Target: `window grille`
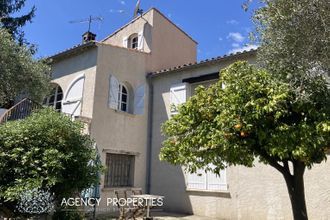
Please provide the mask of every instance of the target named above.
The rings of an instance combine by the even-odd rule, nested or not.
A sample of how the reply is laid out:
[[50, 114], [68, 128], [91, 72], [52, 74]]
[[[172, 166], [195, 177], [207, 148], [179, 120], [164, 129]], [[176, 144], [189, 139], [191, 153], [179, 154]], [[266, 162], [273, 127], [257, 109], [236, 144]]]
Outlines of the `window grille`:
[[108, 153], [106, 156], [106, 166], [107, 168], [105, 176], [105, 184], [104, 182], [105, 187], [133, 187], [134, 169], [134, 163], [135, 159], [133, 155], [113, 154]]

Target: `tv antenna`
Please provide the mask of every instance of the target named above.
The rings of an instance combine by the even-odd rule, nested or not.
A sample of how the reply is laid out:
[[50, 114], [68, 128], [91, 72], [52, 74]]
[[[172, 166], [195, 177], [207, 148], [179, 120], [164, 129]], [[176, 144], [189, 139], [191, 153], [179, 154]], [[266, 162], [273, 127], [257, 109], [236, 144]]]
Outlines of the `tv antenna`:
[[136, 4], [136, 7], [135, 8], [133, 17], [135, 18], [136, 17], [139, 15], [143, 16], [142, 15], [143, 13], [143, 9], [140, 8], [140, 4], [141, 0], [138, 0]]
[[101, 21], [99, 22], [103, 21], [103, 17], [95, 17], [89, 16], [89, 18], [80, 20], [69, 21], [69, 23], [73, 24], [76, 23], [88, 23], [88, 32], [90, 32], [91, 27], [91, 23], [95, 21]]

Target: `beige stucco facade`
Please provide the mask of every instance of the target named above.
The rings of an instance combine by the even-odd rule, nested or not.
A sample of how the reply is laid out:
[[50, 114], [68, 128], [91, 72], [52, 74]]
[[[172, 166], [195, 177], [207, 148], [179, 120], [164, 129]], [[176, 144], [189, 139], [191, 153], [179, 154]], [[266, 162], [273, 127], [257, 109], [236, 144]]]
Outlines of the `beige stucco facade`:
[[[144, 75], [148, 58], [148, 54], [136, 51], [128, 51], [127, 49], [116, 47], [109, 45], [103, 44], [98, 47], [98, 51], [99, 57], [97, 66], [98, 70], [96, 77], [96, 85], [94, 103], [93, 116], [91, 128], [91, 134], [98, 144], [102, 163], [105, 164], [105, 159], [106, 153], [124, 153], [135, 155], [134, 183], [134, 187], [142, 188], [145, 192], [146, 178], [146, 165], [147, 121], [147, 106], [148, 104], [147, 95], [144, 104], [144, 114], [140, 115], [117, 111], [108, 107], [109, 81], [110, 74], [116, 76], [120, 81], [128, 84], [131, 92], [135, 91], [138, 86], [142, 85], [146, 85], [146, 80]], [[104, 176], [101, 177], [101, 189], [102, 201], [105, 202], [107, 198], [114, 198], [113, 189], [104, 187]], [[101, 208], [106, 208], [106, 204], [103, 202]]]
[[[53, 56], [52, 69], [53, 84], [61, 86], [63, 94], [62, 108], [76, 101], [79, 111], [71, 115], [88, 123], [87, 131], [95, 141], [99, 152], [102, 164], [106, 167], [107, 154], [130, 155], [134, 156], [133, 188], [141, 188], [145, 193], [147, 182], [147, 150], [149, 95], [149, 88], [146, 76], [148, 72], [164, 68], [170, 68], [186, 62], [196, 62], [196, 43], [189, 36], [168, 20], [157, 9], [151, 9], [142, 16], [135, 19], [102, 41], [84, 44], [70, 49]], [[111, 108], [109, 104], [110, 94], [110, 80], [112, 76], [128, 89], [128, 108], [127, 112]], [[102, 174], [100, 183], [101, 203], [98, 209], [99, 213], [113, 210], [113, 207], [106, 205], [107, 198], [115, 198], [114, 192], [118, 187], [105, 187], [105, 176]], [[140, 87], [144, 88], [143, 112], [135, 115], [135, 93]], [[132, 35], [139, 35], [139, 48], [135, 49], [128, 48], [123, 42]], [[82, 89], [82, 95], [78, 98], [81, 104], [77, 103], [76, 97], [72, 97], [73, 102], [64, 100], [71, 90], [77, 96]], [[72, 88], [74, 81], [83, 77], [83, 86]]]
[[[186, 78], [199, 77], [217, 72], [228, 65], [238, 60], [246, 60], [250, 63], [255, 63], [256, 56], [255, 53], [245, 53], [216, 61], [172, 71], [162, 73], [152, 78], [153, 92], [153, 98], [152, 102], [155, 107], [152, 113], [152, 146], [151, 187], [151, 194], [165, 195], [165, 209], [174, 212], [181, 212], [203, 216], [207, 216], [221, 219], [236, 220], [288, 220], [292, 219], [290, 200], [288, 194], [284, 179], [278, 171], [271, 167], [255, 162], [255, 167], [251, 168], [241, 167], [243, 166], [229, 167], [226, 170], [227, 190], [212, 191], [191, 189], [187, 188], [187, 175], [181, 167], [173, 166], [165, 162], [159, 161], [159, 155], [161, 147], [161, 143], [164, 139], [160, 131], [161, 124], [167, 120], [170, 116], [170, 90], [171, 86], [183, 82]], [[326, 220], [330, 219], [330, 189], [329, 185], [330, 177], [329, 173], [330, 167], [329, 161], [321, 164], [315, 165], [312, 170], [306, 172], [305, 177], [305, 183], [306, 199], [308, 206], [308, 213], [311, 220]], [[210, 85], [213, 81], [208, 80], [189, 84], [187, 90], [191, 94], [198, 85]]]
[[197, 50], [197, 42], [193, 40], [193, 39], [156, 9], [152, 9], [144, 15], [135, 19], [115, 32], [102, 41], [106, 43], [122, 47], [123, 45], [123, 39], [128, 38], [133, 33], [143, 33], [142, 43], [144, 52], [149, 53], [150, 57], [149, 62], [147, 66], [146, 73], [177, 66], [187, 63], [192, 63], [196, 62]]
[[78, 54], [78, 55], [66, 58], [52, 64], [52, 82], [60, 86], [65, 94], [69, 88], [70, 84], [79, 76], [83, 74], [85, 75], [85, 81], [83, 91], [83, 98], [81, 116], [92, 118], [92, 113], [94, 96], [95, 82], [97, 58], [97, 51], [96, 47], [84, 52]]
[[[229, 167], [226, 171], [227, 190], [217, 191], [189, 190], [186, 186], [186, 175], [181, 167], [173, 166], [159, 160], [159, 154], [163, 137], [160, 131], [161, 124], [170, 117], [170, 89], [172, 85], [183, 83], [185, 79], [217, 74], [219, 70], [238, 60], [246, 60], [253, 64], [256, 59], [256, 52], [249, 52], [241, 53], [196, 64], [197, 43], [156, 9], [151, 9], [142, 16], [136, 18], [100, 42], [89, 43], [75, 47], [54, 56], [52, 64], [53, 82], [62, 88], [64, 98], [72, 89], [72, 84], [78, 79], [84, 78], [81, 96], [81, 107], [75, 117], [84, 119], [88, 124], [88, 132], [95, 141], [100, 155], [102, 164], [106, 166], [106, 154], [134, 155], [133, 187], [141, 188], [145, 192], [165, 196], [164, 205], [165, 211], [192, 213], [197, 215], [215, 217], [221, 219], [239, 219], [250, 220], [259, 219], [280, 220], [292, 219], [288, 195], [284, 181], [280, 174], [271, 167], [256, 163], [255, 168], [235, 167]], [[324, 162], [306, 173], [306, 195], [310, 219], [321, 220], [330, 219], [330, 177], [329, 173], [330, 165]], [[128, 111], [125, 112], [109, 107], [111, 77], [115, 77], [117, 81], [126, 86], [128, 90]], [[106, 206], [106, 199], [115, 197], [114, 190], [118, 188], [104, 187], [105, 178], [102, 174], [100, 184], [102, 203], [97, 211], [102, 212], [113, 211], [112, 207]], [[135, 93], [140, 87], [144, 88], [142, 113], [135, 114]], [[127, 39], [133, 35], [139, 36], [139, 49], [127, 49]], [[209, 84], [215, 81], [209, 80], [188, 83], [188, 95], [192, 94], [198, 84]], [[152, 77], [148, 73], [160, 71]], [[73, 94], [80, 94], [79, 91], [73, 90]], [[68, 105], [75, 99], [67, 101]]]

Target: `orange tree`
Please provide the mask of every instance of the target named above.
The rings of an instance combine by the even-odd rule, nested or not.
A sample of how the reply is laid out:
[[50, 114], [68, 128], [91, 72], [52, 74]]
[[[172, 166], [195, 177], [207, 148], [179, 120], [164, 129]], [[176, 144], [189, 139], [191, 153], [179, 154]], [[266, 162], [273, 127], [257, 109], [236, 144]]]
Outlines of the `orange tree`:
[[[304, 173], [306, 168], [312, 168], [313, 164], [320, 163], [326, 159], [326, 152], [329, 147], [330, 139], [329, 89], [327, 88], [325, 79], [321, 77], [314, 80], [314, 84], [318, 89], [306, 102], [297, 98], [295, 93], [288, 84], [280, 81], [264, 70], [259, 70], [244, 62], [238, 62], [221, 71], [219, 81], [208, 88], [200, 87], [196, 89], [196, 94], [189, 99], [186, 103], [179, 107], [179, 113], [163, 124], [162, 131], [166, 137], [161, 150], [160, 158], [176, 165], [185, 165], [190, 173], [202, 167], [217, 173], [227, 165], [241, 165], [252, 167], [256, 157], [261, 162], [273, 167], [282, 174], [285, 180], [291, 201], [294, 219], [299, 220], [307, 218], [304, 190]], [[207, 166], [212, 163], [216, 168]]]

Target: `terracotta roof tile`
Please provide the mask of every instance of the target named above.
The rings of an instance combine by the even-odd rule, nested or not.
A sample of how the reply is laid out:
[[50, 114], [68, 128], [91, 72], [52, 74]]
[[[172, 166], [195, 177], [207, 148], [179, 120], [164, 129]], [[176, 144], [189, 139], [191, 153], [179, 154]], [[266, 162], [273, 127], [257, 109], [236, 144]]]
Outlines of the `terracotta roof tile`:
[[90, 42], [82, 44], [78, 44], [72, 47], [59, 52], [55, 54], [48, 57], [46, 58], [49, 59], [56, 59], [64, 57], [64, 56], [72, 54], [78, 51], [82, 51], [80, 50], [85, 49], [92, 47], [95, 47], [96, 45], [96, 41], [90, 41]]
[[160, 71], [152, 72], [147, 74], [147, 77], [154, 77], [159, 75], [163, 73], [166, 73], [174, 71], [183, 70], [183, 69], [196, 67], [200, 65], [207, 64], [209, 63], [222, 61], [225, 59], [235, 58], [236, 57], [240, 55], [251, 54], [252, 54], [256, 53], [257, 49], [252, 49], [248, 51], [245, 50], [241, 52], [233, 53], [226, 55], [215, 57], [208, 59], [202, 60], [198, 62], [190, 63], [185, 64], [181, 65], [166, 69], [158, 70]]

